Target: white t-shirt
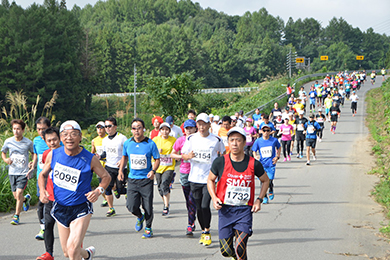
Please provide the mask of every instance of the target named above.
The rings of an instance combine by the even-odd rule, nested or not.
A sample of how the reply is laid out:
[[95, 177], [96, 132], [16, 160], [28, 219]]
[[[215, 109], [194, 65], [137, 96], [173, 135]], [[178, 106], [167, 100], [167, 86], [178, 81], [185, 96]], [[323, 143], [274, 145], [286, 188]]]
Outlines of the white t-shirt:
[[217, 136], [218, 136], [219, 128], [220, 130], [221, 125], [216, 124], [218, 123], [213, 122], [211, 125], [212, 133]]
[[113, 168], [118, 168], [120, 167], [116, 164], [121, 160], [123, 153], [123, 145], [124, 143], [127, 139], [127, 137], [122, 134], [119, 133], [118, 132], [114, 138], [110, 140], [107, 135], [103, 140], [102, 143], [103, 149], [106, 153], [106, 166]]
[[184, 135], [180, 127], [179, 127], [175, 125], [173, 125], [169, 134], [169, 136], [175, 137], [177, 140], [180, 136], [181, 137]]
[[350, 99], [352, 102], [358, 102], [356, 101], [360, 98], [356, 95], [352, 95], [351, 94]]
[[199, 133], [195, 133], [187, 137], [187, 139], [181, 151], [183, 154], [187, 154], [193, 151], [196, 156], [190, 160], [191, 168], [188, 180], [195, 183], [206, 184], [211, 167], [212, 163], [218, 156], [218, 151], [222, 155], [225, 151], [225, 147], [223, 143], [221, 138], [211, 133], [206, 137], [201, 137]]

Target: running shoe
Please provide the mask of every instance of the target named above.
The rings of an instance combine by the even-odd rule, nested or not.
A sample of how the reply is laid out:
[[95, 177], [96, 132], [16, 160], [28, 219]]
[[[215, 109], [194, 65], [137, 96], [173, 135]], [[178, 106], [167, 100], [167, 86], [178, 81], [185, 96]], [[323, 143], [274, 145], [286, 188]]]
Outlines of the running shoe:
[[37, 235], [36, 234], [35, 239], [40, 240], [44, 240], [44, 234], [45, 230], [41, 229]]
[[291, 161], [291, 157], [289, 156], [287, 156], [287, 160], [290, 161]]
[[30, 206], [31, 196], [30, 194], [26, 194], [24, 197], [25, 199], [23, 203], [23, 209], [24, 211], [28, 211]]
[[272, 200], [274, 199], [274, 193], [269, 193], [269, 199]]
[[18, 225], [19, 223], [19, 217], [20, 216], [14, 215], [10, 223], [10, 224], [14, 225]]
[[37, 260], [54, 260], [54, 257], [47, 252], [45, 253], [40, 256], [35, 259]]
[[313, 160], [315, 161], [317, 159], [316, 156], [313, 156]]
[[107, 207], [108, 205], [108, 204], [107, 200], [103, 200], [102, 204], [99, 206], [103, 207]]
[[303, 158], [303, 154], [301, 153], [299, 158], [302, 159]]
[[319, 138], [319, 142], [322, 142], [322, 140], [323, 139]]
[[153, 236], [153, 232], [151, 228], [149, 228], [145, 227], [144, 233], [142, 237], [142, 239], [152, 238], [151, 237]]
[[168, 216], [169, 214], [169, 207], [164, 207], [162, 214], [162, 216]]
[[206, 234], [202, 233], [199, 241], [199, 244], [203, 244], [205, 235]]
[[96, 251], [95, 247], [91, 246], [85, 249], [89, 254], [89, 257], [84, 260], [92, 260], [96, 252]]
[[310, 165], [310, 161], [308, 161], [307, 160], [306, 165]]
[[299, 158], [300, 158], [300, 154], [298, 153], [296, 157]]
[[120, 192], [119, 194], [117, 190], [114, 190], [113, 192], [115, 197], [118, 199], [120, 198]]
[[186, 231], [186, 235], [189, 236], [193, 236], [193, 227], [192, 226], [188, 226]]
[[137, 221], [135, 227], [136, 232], [137, 232], [141, 231], [143, 227], [143, 223], [145, 219], [145, 217], [143, 213], [141, 218], [137, 218]]
[[269, 198], [265, 197], [263, 199], [263, 204], [268, 204], [268, 199]]
[[111, 208], [107, 211], [106, 216], [107, 217], [115, 216], [116, 214], [115, 209], [113, 208]]
[[211, 245], [212, 241], [211, 238], [211, 234], [209, 233], [205, 233], [204, 235], [203, 244], [204, 246], [208, 246]]
[[287, 160], [287, 158], [285, 158], [284, 157], [283, 162], [286, 162]]

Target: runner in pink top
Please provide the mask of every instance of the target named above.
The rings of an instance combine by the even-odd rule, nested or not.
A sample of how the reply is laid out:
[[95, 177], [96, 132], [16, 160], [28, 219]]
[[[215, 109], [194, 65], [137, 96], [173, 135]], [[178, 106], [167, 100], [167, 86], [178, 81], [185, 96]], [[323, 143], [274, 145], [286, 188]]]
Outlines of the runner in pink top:
[[246, 133], [246, 145], [244, 149], [245, 154], [246, 154], [249, 156], [253, 157], [251, 148], [253, 144], [256, 139], [257, 135], [256, 130], [252, 125], [253, 121], [252, 118], [247, 118], [246, 120], [246, 124], [244, 128], [244, 129]]
[[193, 236], [193, 230], [195, 229], [196, 211], [196, 204], [191, 192], [190, 185], [188, 181], [188, 177], [190, 172], [190, 163], [183, 160], [180, 153], [182, 148], [183, 147], [187, 137], [196, 132], [196, 123], [193, 119], [189, 119], [184, 122], [184, 127], [185, 135], [177, 139], [173, 147], [173, 150], [170, 157], [177, 160], [181, 159], [180, 170], [180, 182], [182, 186], [183, 191], [186, 202], [186, 205], [188, 213], [188, 225], [186, 233], [187, 236]]
[[294, 130], [292, 125], [289, 124], [289, 118], [285, 118], [284, 121], [284, 123], [280, 126], [280, 130], [279, 130], [282, 135], [281, 139], [283, 151], [284, 159], [283, 161], [291, 161], [290, 152], [292, 136], [293, 130]]

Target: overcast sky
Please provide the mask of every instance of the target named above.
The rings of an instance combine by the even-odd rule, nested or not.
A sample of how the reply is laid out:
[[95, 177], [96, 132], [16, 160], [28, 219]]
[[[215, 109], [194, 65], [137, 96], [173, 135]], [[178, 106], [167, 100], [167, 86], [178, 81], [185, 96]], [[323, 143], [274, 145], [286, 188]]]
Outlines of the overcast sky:
[[[286, 23], [290, 16], [295, 20], [299, 18], [308, 18], [312, 17], [321, 22], [323, 27], [326, 27], [329, 21], [334, 17], [342, 17], [350, 24], [354, 27], [358, 27], [363, 31], [371, 27], [378, 33], [390, 35], [390, 0], [295, 0], [197, 0], [204, 9], [208, 7], [232, 15], [242, 15], [247, 11], [253, 12], [265, 7], [270, 14], [274, 16], [280, 16]], [[93, 5], [98, 1], [94, 0], [66, 0], [69, 10], [76, 4], [82, 8], [88, 3]], [[17, 4], [25, 8], [35, 2], [42, 4], [44, 0], [15, 0]]]

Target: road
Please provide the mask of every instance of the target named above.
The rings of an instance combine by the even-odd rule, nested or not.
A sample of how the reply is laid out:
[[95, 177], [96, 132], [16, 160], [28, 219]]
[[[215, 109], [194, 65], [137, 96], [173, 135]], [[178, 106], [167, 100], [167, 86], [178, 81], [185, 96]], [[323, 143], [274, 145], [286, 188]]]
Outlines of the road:
[[[344, 259], [348, 257], [355, 259], [385, 259], [390, 256], [390, 245], [379, 234], [380, 223], [387, 223], [381, 207], [372, 200], [370, 193], [378, 177], [365, 174], [370, 168], [373, 162], [367, 137], [368, 131], [364, 124], [364, 97], [367, 90], [373, 87], [379, 87], [381, 82], [380, 76], [377, 82], [374, 86], [366, 83], [358, 93], [360, 100], [358, 104], [358, 113], [356, 117], [351, 117], [350, 102], [345, 103], [337, 129], [337, 134], [331, 136], [327, 122], [323, 142], [317, 145], [318, 161], [312, 161], [312, 166], [305, 166], [305, 159], [297, 159], [294, 155], [291, 162], [278, 163], [275, 182], [275, 198], [270, 204], [262, 206], [262, 210], [254, 216], [253, 236], [249, 240], [248, 255], [250, 259], [287, 259], [291, 260], [314, 259]], [[117, 216], [110, 218], [105, 217], [106, 208], [99, 207], [101, 200], [95, 205], [95, 212], [84, 242], [85, 246], [93, 245], [97, 248], [96, 259], [224, 259], [219, 252], [217, 225], [218, 221], [217, 213], [213, 208], [212, 229], [213, 244], [207, 248], [198, 244], [200, 232], [196, 231], [193, 238], [185, 237], [186, 221], [186, 210], [180, 185], [177, 181], [172, 192], [171, 212], [168, 217], [161, 217], [163, 204], [155, 188], [155, 216], [153, 225], [154, 237], [148, 240], [141, 239], [142, 234], [134, 231], [135, 218], [125, 209], [125, 197], [115, 201]], [[10, 225], [11, 215], [5, 215], [0, 220], [0, 259], [34, 259], [44, 252], [44, 243], [33, 238], [39, 230], [36, 211], [33, 207], [31, 210], [21, 215], [21, 223], [18, 227]], [[62, 254], [56, 229], [55, 259], [66, 259]]]

